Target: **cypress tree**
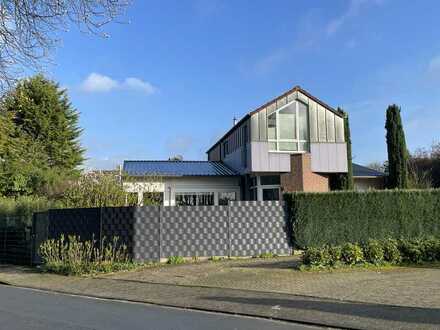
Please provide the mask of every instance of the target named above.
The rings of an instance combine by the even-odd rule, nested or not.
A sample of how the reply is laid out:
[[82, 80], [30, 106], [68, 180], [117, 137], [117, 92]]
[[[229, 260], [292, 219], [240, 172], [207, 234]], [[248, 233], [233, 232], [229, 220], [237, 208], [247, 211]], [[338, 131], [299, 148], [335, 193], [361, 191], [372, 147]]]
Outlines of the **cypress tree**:
[[331, 189], [336, 190], [353, 190], [354, 186], [353, 181], [352, 158], [352, 153], [351, 136], [349, 122], [348, 114], [338, 107], [338, 111], [343, 115], [344, 125], [344, 131], [345, 139], [347, 150], [347, 173], [337, 174], [332, 178], [331, 183]]
[[388, 156], [388, 187], [392, 189], [395, 188], [404, 189], [408, 188], [408, 152], [406, 146], [405, 136], [400, 114], [401, 110], [399, 106], [393, 104], [388, 107], [386, 113], [386, 122], [385, 126], [386, 130], [386, 136]]
[[347, 190], [353, 190], [354, 188], [353, 177], [352, 154], [352, 149], [351, 134], [348, 114], [343, 111], [342, 109], [337, 109], [340, 111], [344, 114], [344, 129], [345, 139], [347, 147], [347, 166], [348, 168], [345, 186], [346, 191]]

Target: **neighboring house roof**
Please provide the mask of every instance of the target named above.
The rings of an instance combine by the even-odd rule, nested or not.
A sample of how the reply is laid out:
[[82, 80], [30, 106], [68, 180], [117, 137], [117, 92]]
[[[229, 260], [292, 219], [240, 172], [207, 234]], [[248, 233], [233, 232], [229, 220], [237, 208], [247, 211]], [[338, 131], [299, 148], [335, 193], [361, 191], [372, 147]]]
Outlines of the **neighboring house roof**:
[[386, 174], [382, 172], [357, 164], [353, 163], [353, 177], [368, 178], [382, 177], [386, 176]]
[[222, 162], [212, 161], [165, 161], [143, 160], [137, 160], [133, 161], [124, 161], [123, 167], [123, 171], [130, 176], [235, 176], [238, 174]]
[[298, 91], [330, 111], [341, 117], [342, 117], [342, 113], [336, 110], [327, 104], [312, 95], [308, 92], [303, 89], [299, 86], [296, 86], [291, 89], [269, 101], [264, 104], [256, 109], [248, 113], [241, 119], [229, 130], [212, 146], [207, 150], [207, 154], [215, 147], [240, 125], [254, 114], [259, 112], [271, 104], [279, 100], [294, 92]]

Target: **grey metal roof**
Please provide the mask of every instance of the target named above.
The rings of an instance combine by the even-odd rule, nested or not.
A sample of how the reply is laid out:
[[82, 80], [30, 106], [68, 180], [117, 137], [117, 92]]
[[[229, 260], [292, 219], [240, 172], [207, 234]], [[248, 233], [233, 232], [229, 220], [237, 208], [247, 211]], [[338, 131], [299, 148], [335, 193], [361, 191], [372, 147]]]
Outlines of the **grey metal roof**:
[[353, 163], [353, 177], [381, 177], [385, 176], [385, 173], [357, 164]]
[[211, 161], [167, 161], [145, 160], [125, 160], [123, 166], [123, 172], [131, 176], [235, 176], [237, 173], [221, 162]]

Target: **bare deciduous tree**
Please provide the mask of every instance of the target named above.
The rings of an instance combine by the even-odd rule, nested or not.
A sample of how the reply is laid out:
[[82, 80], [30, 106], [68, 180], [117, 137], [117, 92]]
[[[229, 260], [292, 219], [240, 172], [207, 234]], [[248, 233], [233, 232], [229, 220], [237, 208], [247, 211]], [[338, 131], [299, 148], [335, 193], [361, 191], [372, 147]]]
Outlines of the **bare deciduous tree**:
[[63, 31], [68, 31], [70, 25], [76, 25], [80, 30], [95, 34], [106, 36], [100, 29], [104, 25], [122, 15], [131, 0], [1, 0], [0, 5], [0, 92], [4, 90], [16, 81], [19, 76], [25, 69], [36, 70], [41, 70], [50, 58], [51, 51], [58, 41], [58, 32]]

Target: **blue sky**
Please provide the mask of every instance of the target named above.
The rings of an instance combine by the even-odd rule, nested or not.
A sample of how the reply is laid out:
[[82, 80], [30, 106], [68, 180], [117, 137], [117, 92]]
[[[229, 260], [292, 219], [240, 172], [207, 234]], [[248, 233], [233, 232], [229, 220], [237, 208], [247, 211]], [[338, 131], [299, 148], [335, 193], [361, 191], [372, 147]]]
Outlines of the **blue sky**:
[[427, 147], [440, 136], [440, 2], [427, 0], [416, 4], [411, 1], [390, 0], [276, 1], [245, 0], [138, 1], [131, 6], [120, 24], [112, 24], [103, 28], [111, 37], [101, 38], [74, 30], [59, 35], [64, 40], [53, 56], [57, 66], [49, 67], [49, 76], [68, 89], [73, 104], [81, 113], [80, 125], [85, 129], [81, 140], [87, 150], [87, 167], [112, 168], [125, 159], [165, 159], [174, 154], [182, 154], [185, 159], [206, 159], [205, 152], [216, 139], [230, 127], [234, 116], [238, 118], [295, 85], [299, 85], [330, 105], [343, 107], [350, 114], [354, 156], [356, 162], [365, 164], [386, 159], [384, 122], [386, 106], [395, 102], [401, 106], [408, 147], [412, 151], [419, 147]]

